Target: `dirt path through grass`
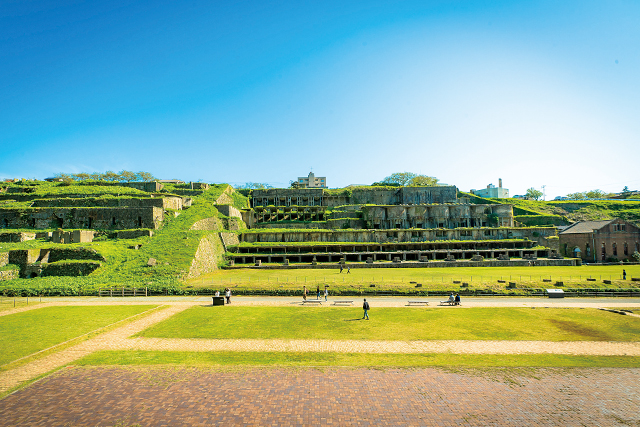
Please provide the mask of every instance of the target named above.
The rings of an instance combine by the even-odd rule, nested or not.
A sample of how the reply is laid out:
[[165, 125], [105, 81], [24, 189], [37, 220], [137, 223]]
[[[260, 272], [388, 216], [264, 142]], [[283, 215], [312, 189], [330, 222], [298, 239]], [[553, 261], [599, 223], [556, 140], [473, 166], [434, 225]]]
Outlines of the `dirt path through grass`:
[[94, 350], [134, 350], [157, 351], [190, 351], [201, 352], [224, 351], [261, 352], [330, 352], [353, 353], [438, 353], [471, 354], [555, 354], [605, 356], [640, 356], [640, 342], [618, 342], [580, 341], [571, 342], [527, 341], [501, 341], [479, 340], [470, 341], [454, 340], [412, 341], [371, 341], [349, 340], [281, 340], [277, 339], [263, 340], [242, 339], [234, 340], [188, 339], [138, 338], [122, 339], [116, 346], [109, 342], [104, 342], [102, 347]]
[[0, 373], [0, 393], [3, 393], [24, 383], [81, 358], [105, 346], [118, 348], [126, 337], [141, 331], [156, 323], [160, 322], [193, 305], [194, 304], [175, 304], [163, 310], [158, 311], [124, 326], [105, 333], [76, 345], [9, 370]]
[[[96, 351], [107, 350], [138, 350], [206, 352], [217, 351], [282, 352], [332, 352], [355, 353], [436, 353], [473, 354], [555, 354], [611, 356], [640, 356], [640, 342], [600, 342], [588, 341], [566, 342], [528, 341], [471, 341], [449, 340], [425, 341], [374, 341], [352, 340], [254, 340], [246, 339], [228, 340], [196, 339], [130, 338], [132, 336], [194, 305], [202, 305], [201, 301], [168, 302], [168, 307], [137, 320], [66, 349], [0, 373], [0, 394]], [[68, 303], [65, 305], [84, 305]]]

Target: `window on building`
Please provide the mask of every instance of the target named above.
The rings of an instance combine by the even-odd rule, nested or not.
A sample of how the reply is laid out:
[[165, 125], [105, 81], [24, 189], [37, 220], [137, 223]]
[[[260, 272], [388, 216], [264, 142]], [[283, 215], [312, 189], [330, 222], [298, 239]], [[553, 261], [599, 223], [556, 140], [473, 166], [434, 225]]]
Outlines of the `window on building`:
[[625, 231], [625, 224], [620, 224], [620, 229], [621, 231]]
[[623, 251], [624, 251], [624, 255], [628, 255], [628, 245], [626, 241], [624, 244]]
[[589, 244], [586, 244], [586, 251], [585, 251], [587, 256], [590, 256], [590, 253], [591, 249]]
[[612, 245], [612, 254], [615, 256], [617, 256], [617, 244], [614, 242]]

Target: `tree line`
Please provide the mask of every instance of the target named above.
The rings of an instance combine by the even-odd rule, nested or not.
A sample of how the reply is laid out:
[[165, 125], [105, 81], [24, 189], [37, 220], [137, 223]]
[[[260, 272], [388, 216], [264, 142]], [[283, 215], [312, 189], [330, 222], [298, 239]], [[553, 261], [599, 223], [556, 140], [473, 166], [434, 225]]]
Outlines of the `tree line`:
[[66, 182], [77, 181], [86, 181], [90, 180], [116, 182], [149, 182], [157, 180], [151, 173], [142, 171], [140, 172], [135, 172], [123, 170], [117, 173], [112, 171], [88, 173], [75, 173], [75, 174], [59, 173], [53, 176], [57, 179], [61, 179]]
[[[627, 185], [625, 186], [621, 193], [607, 193], [599, 189], [582, 192], [576, 192], [567, 194], [566, 197], [569, 200], [589, 200], [610, 198], [614, 196], [622, 196], [622, 198], [633, 198], [634, 192], [629, 190]], [[525, 195], [528, 198], [535, 200], [539, 200], [543, 196], [542, 192], [532, 187], [528, 189]]]

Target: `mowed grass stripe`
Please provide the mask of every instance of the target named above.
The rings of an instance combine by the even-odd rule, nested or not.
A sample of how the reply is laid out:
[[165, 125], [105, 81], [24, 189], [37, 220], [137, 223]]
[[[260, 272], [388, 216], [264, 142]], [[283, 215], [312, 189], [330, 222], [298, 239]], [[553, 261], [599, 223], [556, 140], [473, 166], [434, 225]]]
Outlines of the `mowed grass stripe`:
[[133, 306], [70, 306], [46, 307], [0, 317], [0, 365], [10, 362], [71, 339], [126, 318], [156, 307], [158, 305], [137, 305]]
[[640, 367], [640, 357], [610, 356], [578, 356], [545, 354], [527, 355], [494, 355], [428, 354], [372, 354], [350, 353], [276, 352], [180, 352], [158, 351], [100, 351], [87, 356], [73, 364], [78, 365], [145, 365], [218, 366], [251, 366], [316, 367], [331, 366], [354, 367], [440, 367], [622, 367], [627, 368]]
[[335, 340], [527, 340], [558, 341], [637, 341], [640, 336], [640, 318], [619, 315], [594, 309], [522, 308], [466, 308], [462, 309], [406, 308], [372, 308], [369, 321], [361, 320], [363, 311], [359, 308], [309, 307], [203, 307], [199, 306], [188, 309], [138, 334], [143, 337], [164, 338], [243, 339], [312, 339]]

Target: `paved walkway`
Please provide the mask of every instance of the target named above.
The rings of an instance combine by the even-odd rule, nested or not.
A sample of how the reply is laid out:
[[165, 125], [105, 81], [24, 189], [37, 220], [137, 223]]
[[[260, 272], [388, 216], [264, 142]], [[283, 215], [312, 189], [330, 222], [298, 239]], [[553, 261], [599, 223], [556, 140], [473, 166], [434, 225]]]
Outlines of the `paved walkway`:
[[395, 369], [377, 370], [357, 368], [295, 369], [230, 369], [77, 367], [63, 370], [11, 395], [0, 401], [0, 426], [110, 426], [209, 426], [213, 425], [286, 426], [334, 425], [339, 426], [600, 426], [640, 426], [640, 369], [531, 369], [509, 370], [494, 369], [449, 371], [442, 369]]

